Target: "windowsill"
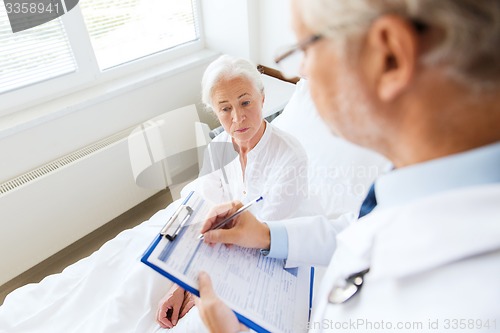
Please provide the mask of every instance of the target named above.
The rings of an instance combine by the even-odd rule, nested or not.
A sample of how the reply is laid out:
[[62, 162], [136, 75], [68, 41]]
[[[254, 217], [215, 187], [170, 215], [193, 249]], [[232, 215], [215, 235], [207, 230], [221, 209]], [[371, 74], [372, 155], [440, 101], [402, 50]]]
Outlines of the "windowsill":
[[0, 118], [0, 139], [7, 137], [28, 129], [53, 120], [123, 94], [148, 85], [157, 81], [208, 62], [215, 58], [218, 54], [217, 52], [205, 49], [169, 62], [163, 65], [154, 67], [114, 80], [58, 98], [54, 100], [10, 114]]

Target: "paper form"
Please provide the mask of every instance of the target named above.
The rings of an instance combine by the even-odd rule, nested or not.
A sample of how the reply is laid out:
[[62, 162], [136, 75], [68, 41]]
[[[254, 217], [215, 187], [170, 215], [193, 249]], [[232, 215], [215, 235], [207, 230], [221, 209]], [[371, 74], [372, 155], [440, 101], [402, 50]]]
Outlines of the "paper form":
[[260, 254], [260, 250], [243, 248], [235, 246], [229, 248], [220, 244], [211, 247], [198, 239], [203, 220], [206, 216], [209, 207], [200, 196], [193, 196], [189, 201], [189, 205], [194, 210], [193, 219], [187, 226], [182, 229], [176, 239], [172, 243], [163, 237], [151, 253], [147, 261], [190, 286], [198, 290], [197, 276], [200, 270], [206, 271], [212, 279], [214, 288], [218, 296], [233, 310], [269, 331], [276, 332], [297, 332], [306, 331], [309, 308], [309, 289], [310, 271], [309, 267], [298, 269], [284, 269], [283, 260], [268, 258]]

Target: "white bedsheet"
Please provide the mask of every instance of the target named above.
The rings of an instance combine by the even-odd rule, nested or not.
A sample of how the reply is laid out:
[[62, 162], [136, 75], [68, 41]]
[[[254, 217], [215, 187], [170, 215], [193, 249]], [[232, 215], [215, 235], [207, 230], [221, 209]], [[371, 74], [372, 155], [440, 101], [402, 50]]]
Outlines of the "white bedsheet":
[[37, 284], [30, 284], [16, 290], [8, 295], [0, 309], [0, 332], [12, 333], [25, 332], [41, 333], [70, 332], [81, 333], [114, 332], [206, 332], [195, 306], [178, 324], [174, 329], [168, 330], [163, 329], [156, 323], [155, 316], [158, 303], [172, 285], [168, 280], [139, 261], [140, 257], [166, 220], [173, 212], [178, 203], [174, 202], [137, 227], [124, 231], [93, 254], [66, 268], [62, 273], [49, 276]]

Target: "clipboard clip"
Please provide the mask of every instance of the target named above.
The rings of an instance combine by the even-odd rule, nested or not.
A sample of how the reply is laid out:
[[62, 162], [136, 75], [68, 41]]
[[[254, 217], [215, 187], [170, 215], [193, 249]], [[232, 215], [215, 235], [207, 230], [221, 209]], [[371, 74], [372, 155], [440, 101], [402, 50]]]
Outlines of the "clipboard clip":
[[161, 235], [166, 237], [168, 240], [173, 241], [179, 233], [180, 231], [185, 225], [192, 215], [194, 211], [190, 206], [186, 205], [180, 205], [178, 208], [170, 218], [160, 232]]

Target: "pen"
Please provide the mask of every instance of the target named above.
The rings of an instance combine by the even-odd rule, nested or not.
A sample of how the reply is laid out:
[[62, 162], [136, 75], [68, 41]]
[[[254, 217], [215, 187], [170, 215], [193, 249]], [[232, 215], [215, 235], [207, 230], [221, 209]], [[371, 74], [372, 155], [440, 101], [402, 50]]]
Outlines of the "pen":
[[[215, 230], [219, 229], [249, 208], [255, 203], [260, 202], [258, 201], [264, 200], [262, 196], [259, 197], [251, 201], [245, 205], [243, 206], [230, 216], [225, 219], [218, 224], [214, 227], [208, 230], [208, 231]], [[201, 234], [197, 238], [203, 240], [205, 235]]]

